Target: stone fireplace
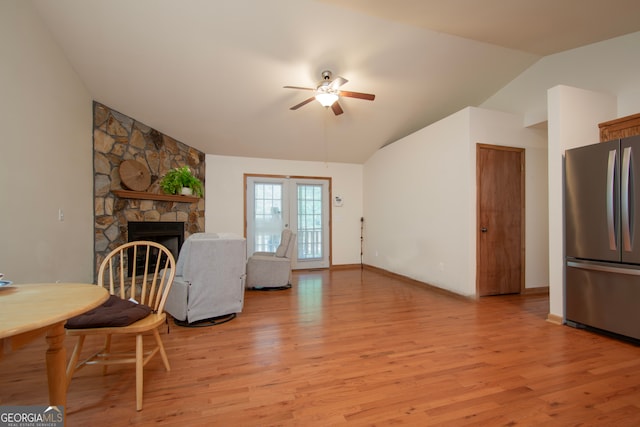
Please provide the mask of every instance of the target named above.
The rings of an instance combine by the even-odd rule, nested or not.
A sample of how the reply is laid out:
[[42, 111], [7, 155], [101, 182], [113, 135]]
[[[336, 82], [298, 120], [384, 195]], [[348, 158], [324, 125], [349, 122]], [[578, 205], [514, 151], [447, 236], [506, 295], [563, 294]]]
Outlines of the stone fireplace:
[[[205, 154], [135, 120], [94, 101], [93, 128], [94, 178], [94, 235], [95, 273], [106, 255], [113, 249], [129, 240], [129, 224], [150, 222], [167, 224], [174, 234], [177, 226], [183, 229], [182, 237], [177, 248], [169, 248], [172, 252], [179, 251], [179, 245], [191, 234], [204, 231], [204, 198], [196, 199], [164, 195], [159, 187], [158, 181], [170, 169], [187, 165], [198, 178], [205, 184]], [[124, 160], [135, 160], [143, 164], [148, 170], [151, 177], [151, 185], [144, 191], [131, 191], [120, 181], [119, 166]], [[171, 240], [167, 240], [167, 244], [172, 245]]]

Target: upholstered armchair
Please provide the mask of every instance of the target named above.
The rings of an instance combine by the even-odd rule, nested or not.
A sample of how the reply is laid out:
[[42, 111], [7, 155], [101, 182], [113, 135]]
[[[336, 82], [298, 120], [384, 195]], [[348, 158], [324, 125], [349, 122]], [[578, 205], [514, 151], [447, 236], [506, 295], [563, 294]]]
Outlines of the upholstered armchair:
[[247, 260], [247, 279], [246, 284], [247, 288], [257, 289], [268, 288], [286, 288], [291, 287], [292, 272], [291, 261], [295, 253], [296, 239], [296, 234], [288, 229], [282, 231], [280, 245], [275, 252], [256, 252]]
[[178, 324], [184, 323], [189, 324], [200, 321], [238, 313], [242, 311], [244, 301], [245, 279], [246, 242], [244, 238], [230, 233], [194, 233], [182, 245], [176, 266], [176, 274], [171, 291], [168, 295], [165, 310], [172, 315]]

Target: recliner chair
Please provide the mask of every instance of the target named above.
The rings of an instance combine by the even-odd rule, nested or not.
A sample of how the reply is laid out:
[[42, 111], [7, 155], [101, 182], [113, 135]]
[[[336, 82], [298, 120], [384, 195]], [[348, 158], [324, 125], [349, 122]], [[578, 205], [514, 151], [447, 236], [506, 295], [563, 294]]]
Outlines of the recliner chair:
[[242, 312], [244, 300], [245, 282], [246, 239], [231, 233], [195, 233], [184, 242], [178, 258], [173, 286], [167, 298], [165, 310], [172, 315], [178, 324], [191, 324], [195, 322]]
[[295, 253], [296, 241], [296, 234], [289, 229], [286, 229], [282, 232], [280, 244], [275, 252], [256, 252], [248, 259], [246, 268], [247, 274], [246, 287], [253, 289], [278, 288], [291, 288], [292, 273], [291, 262]]

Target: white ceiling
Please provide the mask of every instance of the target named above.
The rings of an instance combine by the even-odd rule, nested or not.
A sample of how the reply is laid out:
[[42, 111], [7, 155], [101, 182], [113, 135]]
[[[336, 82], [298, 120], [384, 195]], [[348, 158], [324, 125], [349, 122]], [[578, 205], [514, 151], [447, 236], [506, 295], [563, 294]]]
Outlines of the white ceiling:
[[[467, 106], [477, 106], [543, 56], [640, 30], [640, 1], [631, 0], [273, 0], [33, 0], [39, 12], [94, 99], [209, 154], [305, 160], [363, 163], [380, 147], [409, 134]], [[285, 85], [313, 87], [325, 68], [350, 81], [342, 89], [377, 94], [374, 102], [342, 97], [343, 115], [337, 116], [314, 101], [294, 112], [288, 109], [311, 95], [307, 92], [281, 88]]]

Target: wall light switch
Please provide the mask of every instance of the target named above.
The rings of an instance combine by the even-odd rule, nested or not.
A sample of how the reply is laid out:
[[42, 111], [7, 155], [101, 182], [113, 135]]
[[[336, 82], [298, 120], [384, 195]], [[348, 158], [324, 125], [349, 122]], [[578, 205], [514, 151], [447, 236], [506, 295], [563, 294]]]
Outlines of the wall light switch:
[[58, 218], [60, 222], [64, 221], [64, 213], [62, 208], [59, 208], [58, 214]]

